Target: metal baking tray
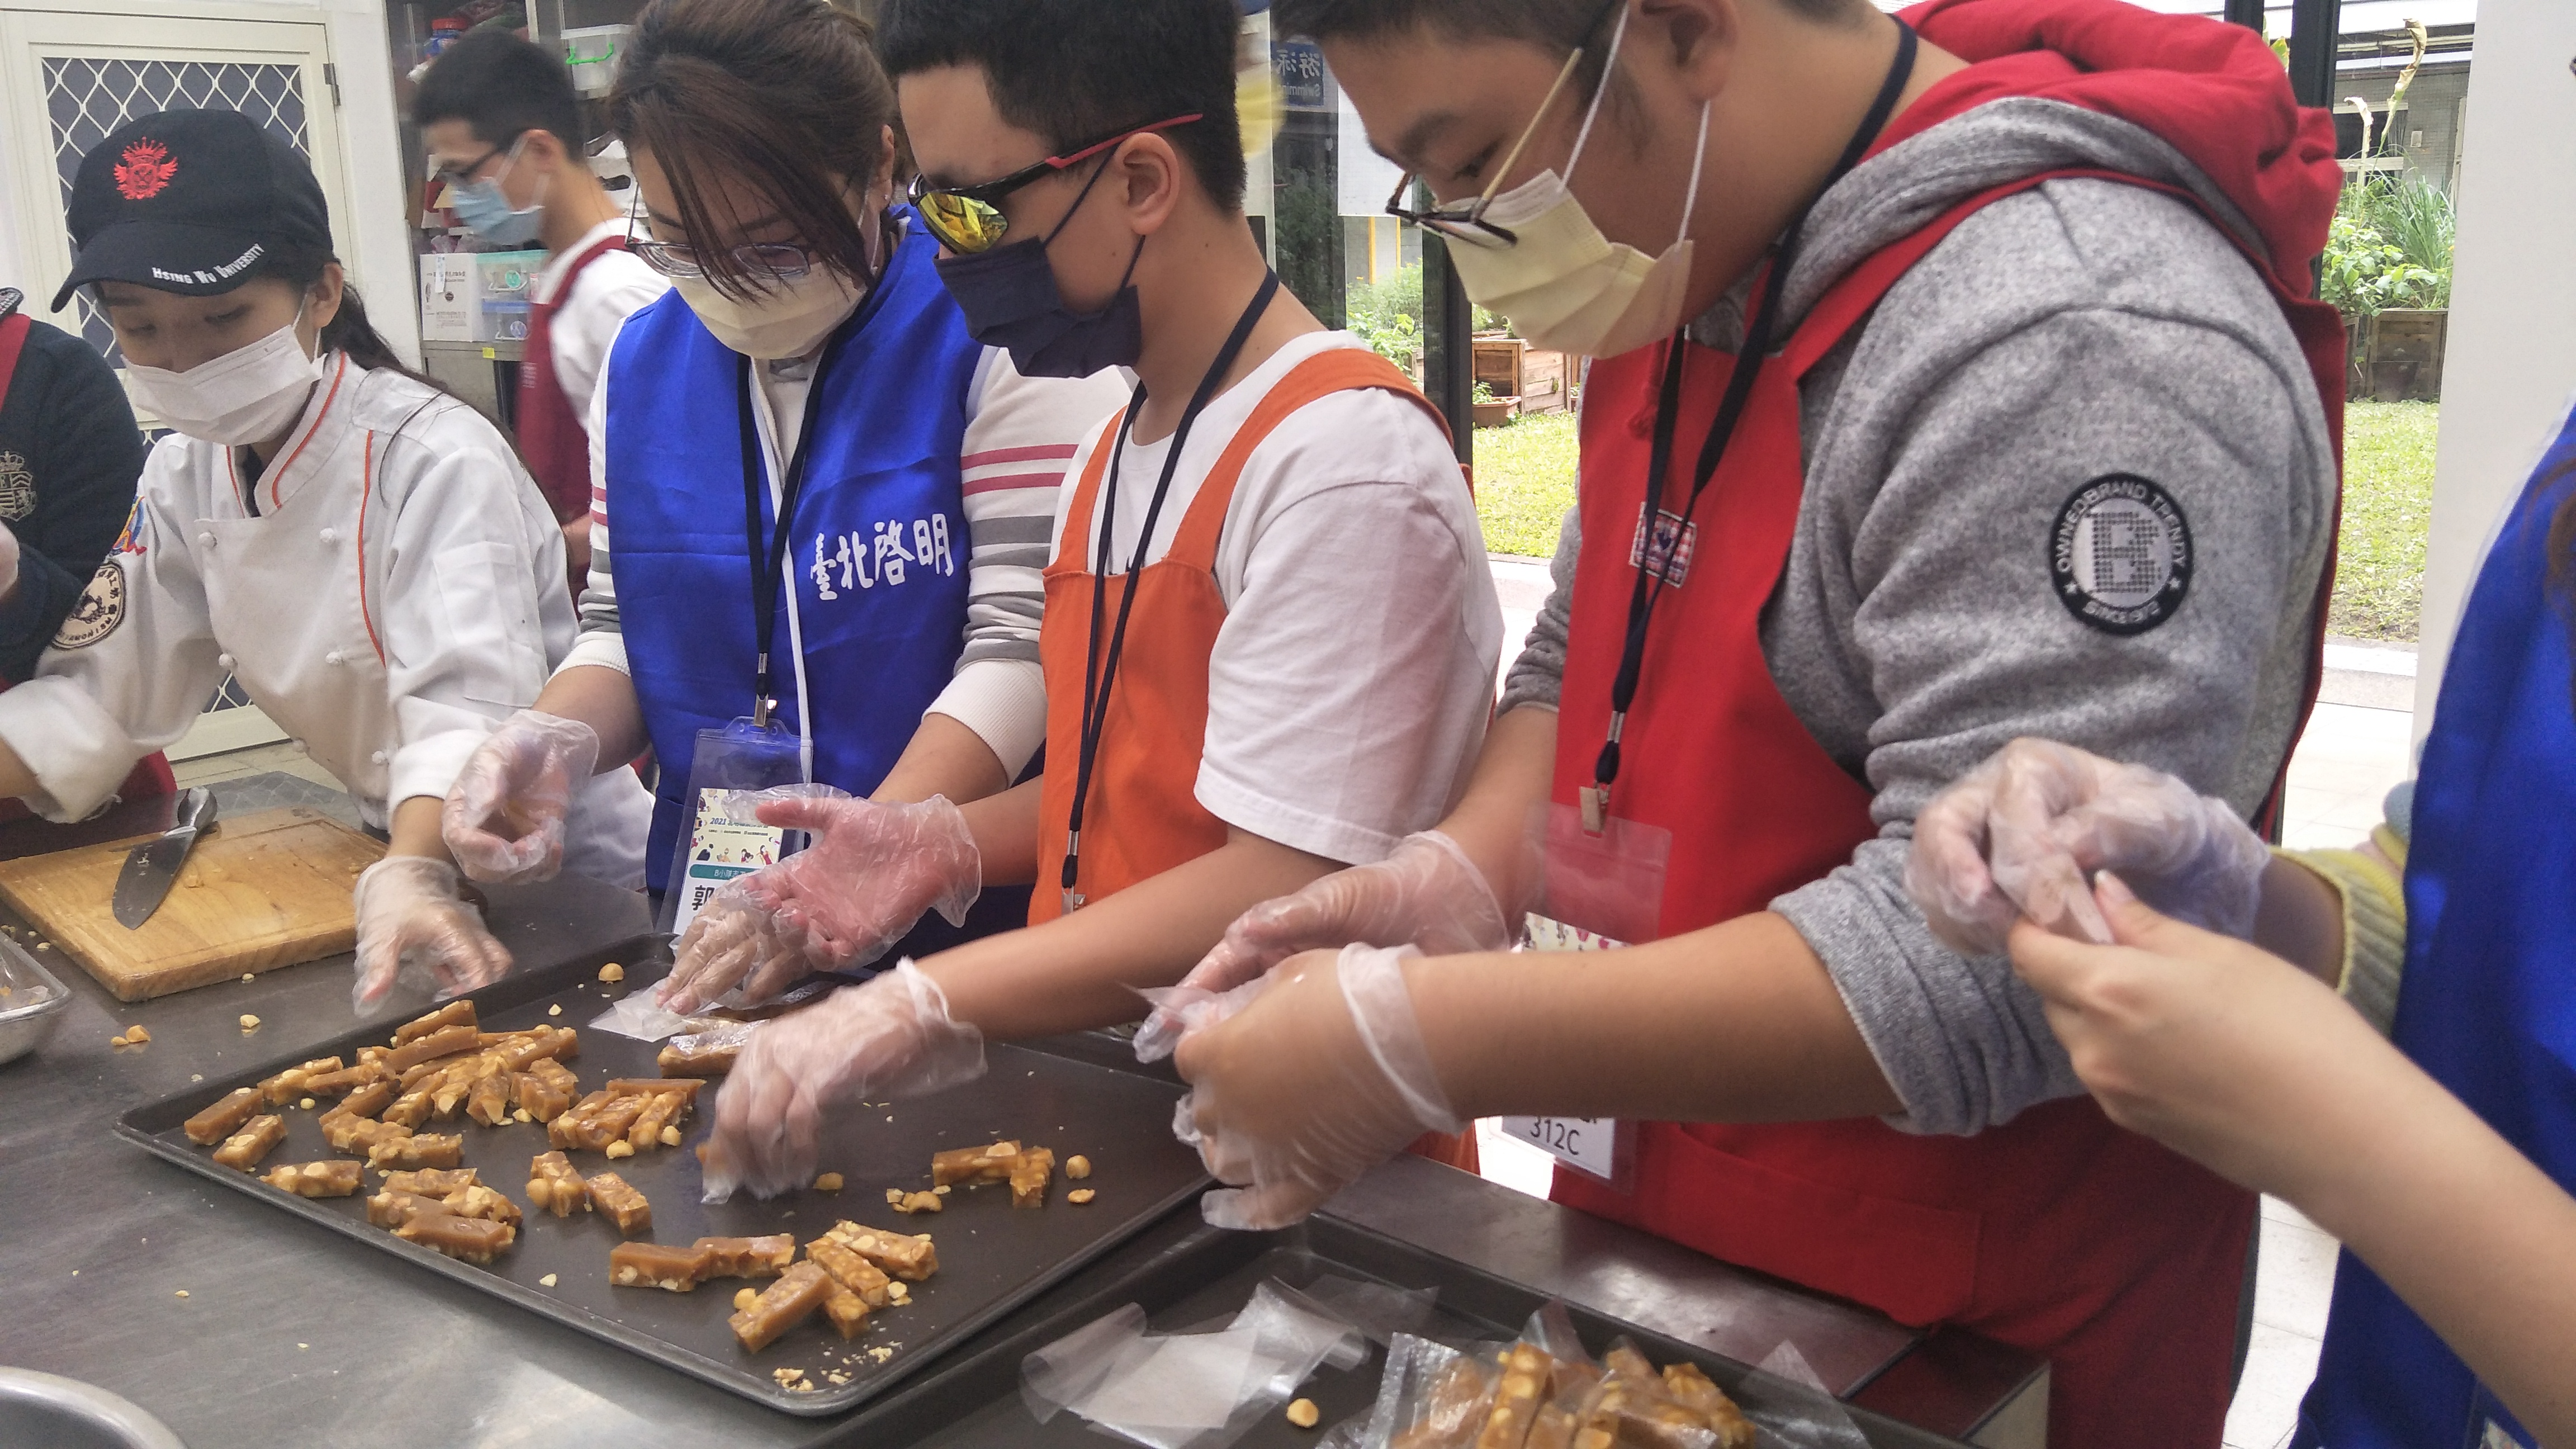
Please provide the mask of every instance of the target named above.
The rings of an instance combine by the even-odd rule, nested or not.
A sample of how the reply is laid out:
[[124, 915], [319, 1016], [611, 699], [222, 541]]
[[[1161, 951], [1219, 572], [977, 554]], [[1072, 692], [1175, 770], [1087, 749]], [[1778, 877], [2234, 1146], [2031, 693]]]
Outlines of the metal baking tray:
[[[218, 1165], [180, 1130], [185, 1119], [229, 1092], [304, 1061], [385, 1042], [404, 1018], [392, 1017], [132, 1110], [119, 1119], [118, 1134], [186, 1169], [280, 1209], [714, 1385], [794, 1415], [840, 1414], [885, 1393], [973, 1334], [1192, 1198], [1208, 1184], [1196, 1153], [1171, 1137], [1177, 1086], [1010, 1046], [988, 1047], [988, 1075], [937, 1097], [837, 1112], [827, 1121], [820, 1167], [844, 1175], [843, 1191], [702, 1205], [696, 1147], [709, 1132], [718, 1078], [702, 1096], [681, 1145], [611, 1162], [596, 1153], [571, 1154], [585, 1175], [615, 1169], [653, 1204], [652, 1242], [785, 1232], [809, 1242], [843, 1218], [890, 1230], [933, 1234], [941, 1270], [846, 1345], [819, 1315], [757, 1355], [743, 1353], [726, 1323], [740, 1281], [718, 1279], [689, 1294], [610, 1286], [607, 1261], [620, 1235], [603, 1215], [581, 1212], [561, 1221], [525, 1202], [526, 1164], [549, 1145], [536, 1124], [485, 1128], [462, 1114], [424, 1129], [464, 1134], [466, 1162], [528, 1212], [514, 1247], [488, 1268], [455, 1261], [367, 1224], [364, 1198], [305, 1200]], [[655, 1077], [658, 1046], [588, 1028], [610, 1000], [658, 981], [670, 963], [665, 937], [645, 936], [472, 993], [484, 1030], [521, 1029], [548, 1022], [582, 1029], [575, 1069], [585, 1091], [612, 1077]], [[1045, 1208], [1013, 1209], [1007, 1187], [956, 1188], [940, 1214], [896, 1215], [886, 1206], [885, 1189], [925, 1190], [933, 1151], [1009, 1138], [1055, 1149], [1060, 1170]], [[323, 1141], [316, 1111], [287, 1108], [288, 1136], [259, 1166], [342, 1157]], [[1060, 1164], [1078, 1152], [1093, 1160], [1095, 1202], [1068, 1204]], [[788, 1393], [771, 1375], [786, 1367], [805, 1370], [813, 1391]], [[605, 987], [594, 978], [609, 960], [625, 966], [624, 982]]]
[[0, 1063], [6, 1063], [35, 1050], [54, 1032], [71, 995], [14, 937], [0, 936]]
[[[1025, 1356], [1128, 1302], [1142, 1305], [1156, 1331], [1191, 1331], [1223, 1324], [1267, 1277], [1302, 1287], [1329, 1275], [1439, 1292], [1437, 1316], [1425, 1333], [1451, 1342], [1513, 1339], [1545, 1300], [1541, 1294], [1356, 1224], [1320, 1214], [1295, 1228], [1262, 1235], [1167, 1223], [1153, 1235], [1164, 1245], [1139, 1259], [1133, 1251], [1049, 1295], [1045, 1314], [1018, 1331], [990, 1335], [967, 1354], [810, 1442], [814, 1445], [867, 1445], [874, 1449], [1097, 1449], [1102, 1437], [1068, 1412], [1041, 1426], [1019, 1398], [1019, 1373]], [[1624, 1334], [1658, 1365], [1686, 1360], [1698, 1364], [1751, 1414], [1812, 1409], [1817, 1396], [1773, 1375], [1578, 1306], [1568, 1308], [1588, 1348], [1597, 1355]], [[1384, 1349], [1373, 1344], [1368, 1359], [1348, 1372], [1321, 1367], [1299, 1392], [1319, 1405], [1323, 1428], [1366, 1414], [1375, 1400], [1385, 1364]], [[1967, 1444], [1846, 1403], [1839, 1406], [1873, 1449], [1970, 1449]], [[1298, 1429], [1276, 1414], [1254, 1425], [1238, 1449], [1296, 1449], [1314, 1444], [1319, 1430]], [[1830, 1442], [1765, 1434], [1764, 1449], [1804, 1449]]]

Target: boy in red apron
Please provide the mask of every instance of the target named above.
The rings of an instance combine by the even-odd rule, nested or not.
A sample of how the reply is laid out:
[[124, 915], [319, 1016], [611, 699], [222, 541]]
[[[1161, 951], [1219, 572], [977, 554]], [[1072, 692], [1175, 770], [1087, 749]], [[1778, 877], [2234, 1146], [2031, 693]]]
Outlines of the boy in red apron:
[[2005, 960], [1957, 956], [1932, 937], [1900, 885], [1912, 816], [1941, 786], [2016, 735], [2045, 735], [2169, 770], [2253, 817], [2266, 809], [2308, 705], [2338, 497], [2340, 327], [2306, 292], [2340, 179], [2325, 118], [2300, 111], [2259, 35], [2105, 0], [1933, 0], [1892, 20], [1836, 0], [1688, 0], [1448, 9], [1400, 0], [1286, 0], [1282, 31], [1315, 34], [1377, 145], [1422, 176], [1468, 292], [1532, 340], [1596, 355], [1583, 401], [1581, 501], [1558, 556], [1559, 589], [1512, 676], [1474, 785], [1438, 833], [1246, 917], [1190, 984], [1222, 991], [1305, 947], [1498, 948], [1524, 908], [1540, 945], [1641, 943], [1581, 959], [1465, 954], [1403, 960], [1391, 1009], [1382, 953], [1297, 959], [1241, 1014], [1181, 1044], [1211, 1162], [1253, 1166], [1250, 1223], [1290, 1218], [1420, 1129], [1503, 1112], [1620, 1120], [1605, 1180], [1559, 1166], [1557, 1198], [1919, 1325], [1957, 1323], [2052, 1359], [2052, 1443], [2146, 1448], [2219, 1443], [2253, 1197], [2102, 1118]]
[[588, 167], [577, 97], [568, 68], [544, 49], [499, 29], [476, 30], [441, 53], [420, 83], [412, 108], [451, 208], [479, 237], [507, 248], [542, 247], [551, 256], [527, 281], [528, 319], [511, 424], [521, 454], [565, 531], [570, 579], [577, 598], [588, 579], [593, 482], [589, 424], [596, 387], [611, 344], [626, 316], [660, 296], [668, 282], [626, 250], [630, 218]]
[[[1054, 1034], [1135, 1019], [1139, 988], [1169, 986], [1252, 904], [1387, 849], [1440, 818], [1482, 739], [1500, 647], [1500, 616], [1468, 487], [1440, 418], [1402, 372], [1349, 334], [1325, 329], [1273, 276], [1243, 214], [1244, 160], [1233, 111], [1238, 14], [1229, 0], [911, 0], [888, 7], [883, 44], [919, 170], [911, 203], [943, 253], [939, 271], [978, 342], [1006, 348], [1023, 376], [1079, 376], [1127, 366], [1137, 379], [1128, 405], [1092, 429], [1070, 462], [1043, 581], [1043, 776], [965, 807], [803, 802], [818, 844], [748, 878], [775, 936], [846, 956], [852, 941], [893, 939], [929, 906], [1034, 877], [1029, 927], [933, 953], [762, 1029], [722, 1095], [709, 1184], [724, 1182], [721, 1153], [753, 1189], [774, 1192], [811, 1180], [814, 1123], [832, 1103], [918, 1094], [982, 1072], [981, 1038]], [[681, 940], [675, 980], [718, 952], [711, 933]]]

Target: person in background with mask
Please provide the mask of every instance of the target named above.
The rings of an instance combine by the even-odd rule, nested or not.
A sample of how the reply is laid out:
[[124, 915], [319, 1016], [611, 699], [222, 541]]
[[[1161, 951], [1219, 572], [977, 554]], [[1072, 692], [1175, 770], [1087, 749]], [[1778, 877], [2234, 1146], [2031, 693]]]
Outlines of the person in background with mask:
[[[1138, 378], [1128, 407], [1089, 430], [1058, 513], [1043, 627], [1047, 761], [1042, 778], [965, 809], [936, 845], [882, 854], [884, 804], [836, 801], [821, 845], [748, 881], [779, 901], [768, 939], [791, 933], [882, 949], [941, 895], [984, 878], [1037, 881], [1026, 928], [934, 954], [767, 1026], [749, 1042], [718, 1101], [707, 1188], [722, 1192], [728, 1168], [765, 1195], [810, 1182], [822, 1116], [858, 1100], [919, 1095], [983, 1070], [980, 1042], [1113, 1026], [1142, 1014], [1138, 988], [1169, 987], [1244, 908], [1352, 862], [1376, 860], [1454, 801], [1489, 717], [1502, 625], [1471, 496], [1442, 421], [1405, 375], [1349, 333], [1326, 329], [1279, 284], [1245, 219], [1233, 59], [1241, 16], [1228, 0], [902, 0], [886, 9], [885, 47], [921, 173], [911, 190], [968, 324], [1004, 339], [1024, 369], [1129, 364]], [[685, 1012], [749, 960], [789, 955], [783, 941], [734, 954], [684, 938], [665, 1001]]]
[[[1559, 554], [1558, 592], [1512, 676], [1474, 781], [1439, 833], [1250, 913], [1187, 985], [1212, 994], [1149, 1026], [1195, 1085], [1191, 1120], [1218, 1175], [1252, 1185], [1252, 1221], [1286, 1222], [1425, 1129], [1505, 1113], [1602, 1120], [1577, 1138], [1626, 1146], [1559, 1160], [1555, 1198], [1919, 1325], [1956, 1324], [2051, 1359], [2050, 1442], [2099, 1449], [2217, 1446], [2225, 1423], [2254, 1196], [2103, 1117], [2007, 959], [1945, 947], [1902, 888], [1915, 812], [2012, 737], [2045, 734], [2169, 769], [2247, 818], [2265, 812], [2304, 716], [2335, 517], [2342, 346], [2336, 318], [2307, 295], [2341, 182], [2327, 116], [2300, 108], [2257, 33], [2108, 0], [1934, 0], [1891, 18], [1863, 0], [1280, 0], [1280, 33], [1314, 35], [1376, 146], [1416, 172], [1435, 202], [1394, 201], [1443, 233], [1467, 291], [1539, 345], [1589, 352], [1578, 506]], [[1588, 954], [1500, 953], [1525, 915], [1537, 943]]]
[[[1038, 659], [1039, 581], [1058, 484], [1079, 440], [1124, 394], [1117, 375], [1025, 376], [1003, 349], [978, 343], [935, 273], [936, 247], [896, 197], [895, 99], [864, 22], [819, 0], [657, 0], [640, 14], [608, 102], [608, 123], [627, 146], [650, 239], [634, 246], [676, 289], [626, 320], [594, 397], [595, 551], [580, 640], [533, 709], [504, 725], [460, 779], [448, 805], [447, 837], [468, 872], [485, 879], [539, 879], [556, 869], [567, 782], [653, 748], [661, 771], [647, 867], [654, 887], [674, 886], [672, 929], [688, 930], [722, 883], [779, 853], [784, 831], [824, 828], [826, 800], [772, 802], [755, 821], [732, 819], [702, 791], [808, 783], [913, 808], [884, 817], [900, 838], [1012, 784], [1043, 744], [1045, 683]], [[1022, 923], [1026, 906], [1013, 892], [967, 893], [919, 931], [912, 950]], [[699, 932], [748, 932], [767, 914], [739, 891], [714, 907]]]
[[513, 426], [520, 452], [564, 529], [569, 571], [577, 590], [588, 575], [591, 529], [590, 404], [610, 346], [626, 317], [661, 295], [669, 284], [628, 249], [629, 217], [586, 163], [578, 99], [569, 70], [553, 54], [497, 26], [467, 33], [437, 57], [420, 83], [411, 108], [451, 207], [479, 238], [506, 247], [540, 246], [551, 255], [531, 287], [531, 309]]
[[[67, 212], [77, 256], [54, 307], [85, 285], [113, 328], [145, 414], [177, 432], [152, 449], [133, 514], [29, 681], [0, 695], [0, 795], [20, 797], [49, 819], [77, 820], [95, 808], [139, 757], [180, 737], [227, 673], [355, 797], [363, 819], [390, 836], [389, 853], [356, 882], [358, 1007], [378, 1001], [409, 966], [455, 992], [497, 980], [511, 961], [468, 902], [439, 834], [439, 802], [494, 724], [531, 701], [576, 634], [556, 530], [504, 438], [472, 409], [405, 371], [373, 328], [334, 255], [323, 193], [308, 164], [281, 139], [233, 111], [167, 111], [121, 126], [83, 156]], [[648, 801], [627, 775], [600, 780], [571, 804], [571, 868], [613, 883], [637, 884]]]
[[[146, 450], [127, 398], [112, 369], [84, 340], [22, 314], [19, 290], [0, 287], [0, 690], [31, 676], [39, 658], [79, 600], [135, 505], [136, 483]], [[167, 760], [157, 752], [144, 757], [115, 792], [117, 799], [136, 800], [169, 795], [175, 788]], [[23, 802], [0, 799], [0, 822], [28, 817]]]

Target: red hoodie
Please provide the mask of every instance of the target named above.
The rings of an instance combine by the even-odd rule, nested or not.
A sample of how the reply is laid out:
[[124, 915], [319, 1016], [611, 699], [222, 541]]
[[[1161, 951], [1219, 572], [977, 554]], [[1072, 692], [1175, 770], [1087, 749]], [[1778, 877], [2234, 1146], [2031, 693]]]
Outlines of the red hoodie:
[[1970, 62], [1971, 68], [1941, 81], [1891, 122], [1873, 149], [1873, 154], [1986, 102], [2018, 96], [2053, 100], [2116, 117], [2151, 133], [2179, 151], [2251, 221], [2268, 247], [2271, 281], [2293, 299], [2313, 294], [2312, 262], [2322, 251], [2343, 181], [2330, 112], [2297, 106], [2282, 65], [2263, 37], [2249, 29], [2200, 17], [2159, 14], [2123, 0], [1926, 0], [1898, 13], [1928, 41]]

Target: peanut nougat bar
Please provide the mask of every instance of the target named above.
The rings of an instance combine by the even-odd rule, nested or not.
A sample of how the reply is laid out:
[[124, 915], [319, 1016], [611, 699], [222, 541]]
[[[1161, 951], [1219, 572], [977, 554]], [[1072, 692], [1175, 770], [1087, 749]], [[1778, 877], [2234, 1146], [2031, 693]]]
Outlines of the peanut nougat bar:
[[287, 1131], [283, 1118], [275, 1115], [255, 1116], [237, 1133], [227, 1139], [214, 1153], [214, 1159], [218, 1164], [247, 1172], [286, 1138]]
[[395, 1229], [396, 1235], [407, 1241], [424, 1244], [454, 1259], [488, 1266], [497, 1254], [515, 1242], [516, 1229], [509, 1224], [440, 1212], [417, 1215]]
[[574, 1211], [590, 1211], [591, 1204], [588, 1184], [571, 1165], [562, 1151], [551, 1151], [535, 1157], [532, 1161], [527, 1191], [531, 1204], [547, 1209], [559, 1218], [569, 1217]]
[[212, 1105], [191, 1117], [183, 1125], [183, 1131], [191, 1141], [200, 1145], [213, 1145], [230, 1136], [259, 1111], [264, 1101], [262, 1093], [253, 1086], [234, 1090]]
[[272, 1169], [261, 1178], [267, 1185], [308, 1198], [343, 1197], [353, 1195], [361, 1185], [362, 1163], [352, 1158], [280, 1165]]
[[795, 1259], [796, 1243], [790, 1234], [779, 1234], [759, 1237], [700, 1237], [693, 1246], [709, 1250], [711, 1257], [707, 1277], [750, 1278], [773, 1278], [784, 1274]]
[[797, 1263], [756, 1297], [748, 1308], [735, 1312], [728, 1321], [745, 1350], [759, 1352], [819, 1309], [839, 1290], [830, 1275], [812, 1262]]
[[613, 1248], [610, 1255], [610, 1280], [615, 1286], [654, 1287], [673, 1292], [691, 1292], [709, 1277], [714, 1255], [704, 1242], [688, 1247], [626, 1241]]
[[586, 1179], [591, 1202], [599, 1212], [608, 1217], [626, 1238], [651, 1229], [651, 1209], [646, 1197], [614, 1172], [604, 1172]]

